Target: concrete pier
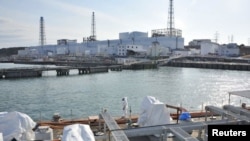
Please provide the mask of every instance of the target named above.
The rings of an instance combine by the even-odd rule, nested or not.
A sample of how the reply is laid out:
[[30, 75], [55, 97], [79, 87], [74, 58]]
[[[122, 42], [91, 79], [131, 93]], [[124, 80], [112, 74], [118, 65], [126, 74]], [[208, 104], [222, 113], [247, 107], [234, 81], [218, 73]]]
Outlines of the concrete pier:
[[101, 66], [97, 67], [91, 67], [90, 69], [90, 73], [95, 73], [108, 72], [108, 67], [104, 66]]
[[65, 69], [61, 68], [62, 69], [56, 69], [57, 75], [58, 76], [64, 76], [69, 75], [69, 71], [71, 71], [69, 69]]
[[78, 68], [79, 75], [85, 74], [89, 74], [90, 73], [90, 69], [88, 68]]
[[98, 73], [104, 72], [108, 72], [108, 70], [109, 68], [105, 66], [100, 66], [98, 67], [89, 67], [85, 68], [87, 67], [78, 68], [79, 75], [85, 74]]
[[116, 66], [111, 66], [108, 68], [112, 71], [122, 71], [122, 66], [120, 65], [114, 65]]
[[35, 77], [41, 77], [42, 75], [42, 71], [34, 69], [9, 69], [7, 70], [1, 70], [0, 73], [0, 79], [11, 78], [20, 78]]
[[68, 66], [56, 67], [52, 68], [50, 67], [32, 68], [23, 68], [5, 69], [0, 69], [0, 79], [16, 78], [35, 77], [41, 77], [43, 71], [56, 71], [56, 75], [59, 76], [68, 76], [71, 69], [77, 69], [79, 75], [87, 74], [100, 73], [104, 72], [104, 73], [109, 71], [109, 69], [113, 70], [114, 71], [120, 71], [122, 70], [122, 66], [121, 65], [117, 65], [115, 66], [107, 66], [89, 67], [76, 67]]

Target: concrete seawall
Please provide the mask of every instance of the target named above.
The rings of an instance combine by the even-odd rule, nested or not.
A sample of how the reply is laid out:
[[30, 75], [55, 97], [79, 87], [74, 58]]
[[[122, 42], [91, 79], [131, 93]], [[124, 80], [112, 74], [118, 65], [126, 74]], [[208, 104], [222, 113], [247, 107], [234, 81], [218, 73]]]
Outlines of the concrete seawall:
[[214, 69], [233, 70], [244, 71], [249, 71], [250, 69], [250, 64], [244, 63], [234, 63], [218, 62], [198, 62], [186, 61], [188, 62], [184, 61], [171, 61], [166, 64], [166, 66], [179, 67], [196, 68]]
[[125, 65], [124, 64], [123, 69], [133, 70], [137, 70], [150, 69], [156, 69], [157, 68], [157, 64], [147, 63], [139, 63], [139, 64]]

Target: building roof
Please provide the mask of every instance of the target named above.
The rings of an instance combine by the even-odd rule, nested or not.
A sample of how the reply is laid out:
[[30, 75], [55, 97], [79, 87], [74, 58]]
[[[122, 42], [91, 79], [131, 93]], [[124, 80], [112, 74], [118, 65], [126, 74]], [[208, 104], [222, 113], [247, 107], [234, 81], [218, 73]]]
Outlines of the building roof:
[[235, 95], [243, 97], [248, 98], [250, 99], [250, 90], [243, 90], [241, 91], [233, 91], [229, 92], [229, 95]]

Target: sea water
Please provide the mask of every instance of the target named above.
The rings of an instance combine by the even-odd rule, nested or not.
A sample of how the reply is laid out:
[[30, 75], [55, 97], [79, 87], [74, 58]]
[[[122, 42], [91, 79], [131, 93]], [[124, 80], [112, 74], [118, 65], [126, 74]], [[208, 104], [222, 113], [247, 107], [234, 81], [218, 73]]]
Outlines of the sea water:
[[[142, 101], [145, 96], [151, 96], [155, 97], [164, 103], [176, 106], [181, 106], [191, 111], [201, 111], [207, 105], [221, 106], [228, 103], [228, 92], [242, 90], [250, 89], [250, 71], [244, 71], [223, 70], [190, 68], [166, 67], [161, 67], [157, 69], [141, 70], [133, 70], [111, 71], [102, 73], [79, 75], [77, 70], [71, 70], [69, 76], [56, 76], [56, 71], [47, 71], [43, 72], [42, 77], [10, 79], [0, 79], [0, 112], [7, 112], [16, 111], [25, 113], [35, 120], [51, 120], [54, 113], [58, 113], [64, 118], [72, 119], [83, 118], [94, 115], [98, 115], [102, 109], [106, 109], [114, 116], [122, 116], [122, 98], [127, 96], [132, 115], [140, 113], [140, 106]], [[231, 98], [231, 102], [240, 105], [241, 102], [250, 103], [247, 99], [235, 97]], [[31, 65], [3, 64], [2, 63], [0, 68], [26, 67]]]

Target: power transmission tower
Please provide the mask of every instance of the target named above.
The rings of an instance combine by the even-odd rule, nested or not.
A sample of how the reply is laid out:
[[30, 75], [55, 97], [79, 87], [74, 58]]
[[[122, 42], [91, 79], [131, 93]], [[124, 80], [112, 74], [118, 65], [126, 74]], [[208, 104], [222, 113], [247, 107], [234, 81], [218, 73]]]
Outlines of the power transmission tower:
[[216, 31], [215, 36], [215, 42], [218, 43], [219, 39], [219, 35], [218, 31]]

